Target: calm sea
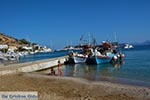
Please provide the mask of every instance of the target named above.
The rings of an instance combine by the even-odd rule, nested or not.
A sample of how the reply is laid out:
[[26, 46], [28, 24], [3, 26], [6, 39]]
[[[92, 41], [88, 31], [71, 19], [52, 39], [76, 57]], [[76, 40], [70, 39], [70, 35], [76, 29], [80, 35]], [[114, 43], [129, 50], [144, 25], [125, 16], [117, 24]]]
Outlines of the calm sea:
[[[63, 70], [63, 76], [74, 77], [78, 77], [83, 78], [94, 81], [109, 81], [113, 82], [130, 84], [144, 86], [150, 86], [150, 45], [146, 45], [148, 46], [134, 46], [134, 48], [133, 49], [123, 50], [123, 52], [125, 55], [124, 61], [120, 64], [104, 64], [96, 65], [78, 64], [64, 65], [62, 66]], [[52, 53], [41, 53], [27, 56], [27, 57], [20, 60], [22, 62], [29, 61], [38, 60], [56, 57], [62, 56], [67, 54], [67, 52], [56, 52]]]
[[53, 52], [43, 53], [39, 53], [23, 56], [25, 57], [21, 57], [21, 59], [19, 61], [20, 63], [25, 62], [32, 62], [33, 61], [46, 59], [53, 58], [57, 57], [66, 56], [68, 51], [61, 51], [57, 52]]

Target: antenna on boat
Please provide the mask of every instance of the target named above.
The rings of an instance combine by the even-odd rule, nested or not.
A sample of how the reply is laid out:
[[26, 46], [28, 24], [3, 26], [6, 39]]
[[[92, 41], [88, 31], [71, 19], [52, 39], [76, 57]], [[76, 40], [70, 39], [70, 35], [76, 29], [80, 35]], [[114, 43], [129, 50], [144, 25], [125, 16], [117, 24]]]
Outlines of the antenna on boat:
[[119, 41], [119, 38], [117, 38], [117, 32], [114, 32], [115, 37], [115, 41], [117, 44], [119, 52], [122, 52]]
[[73, 46], [73, 42], [74, 41], [70, 40], [70, 46]]
[[114, 32], [115, 40], [116, 43], [117, 41], [117, 35], [116, 34], [118, 33]]
[[91, 40], [90, 42], [91, 36], [90, 32], [89, 31], [88, 38], [88, 42], [90, 45]]
[[81, 34], [80, 41], [80, 45], [84, 44], [83, 43], [83, 34]]
[[67, 39], [67, 46], [69, 46], [69, 41]]

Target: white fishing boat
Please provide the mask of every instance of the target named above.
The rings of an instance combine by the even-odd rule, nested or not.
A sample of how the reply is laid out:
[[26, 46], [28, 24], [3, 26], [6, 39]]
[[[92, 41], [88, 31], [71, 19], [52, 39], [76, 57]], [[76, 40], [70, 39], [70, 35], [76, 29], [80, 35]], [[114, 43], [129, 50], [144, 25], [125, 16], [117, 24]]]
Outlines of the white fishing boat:
[[74, 62], [77, 63], [85, 63], [87, 58], [87, 56], [82, 55], [84, 54], [79, 54], [74, 56], [73, 55]]

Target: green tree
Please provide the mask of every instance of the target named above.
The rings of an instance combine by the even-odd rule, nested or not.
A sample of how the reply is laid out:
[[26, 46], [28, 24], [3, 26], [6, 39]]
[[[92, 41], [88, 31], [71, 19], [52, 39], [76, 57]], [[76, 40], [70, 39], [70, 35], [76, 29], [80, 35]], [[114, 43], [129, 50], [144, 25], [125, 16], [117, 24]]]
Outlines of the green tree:
[[6, 48], [2, 48], [4, 49], [0, 49], [0, 52], [1, 50], [4, 54], [5, 53], [9, 50]]
[[17, 51], [27, 51], [27, 50], [21, 47], [19, 47]]
[[32, 45], [37, 45], [37, 43], [32, 43]]
[[21, 39], [20, 42], [23, 44], [32, 44], [30, 42], [25, 39]]

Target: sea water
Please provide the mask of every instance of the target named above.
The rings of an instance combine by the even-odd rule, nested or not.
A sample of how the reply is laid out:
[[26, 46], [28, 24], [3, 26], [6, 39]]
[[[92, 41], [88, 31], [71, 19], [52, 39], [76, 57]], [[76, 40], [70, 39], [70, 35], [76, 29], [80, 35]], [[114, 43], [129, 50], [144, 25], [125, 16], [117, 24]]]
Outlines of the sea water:
[[146, 45], [148, 46], [136, 46], [132, 49], [125, 49], [121, 51], [126, 55], [123, 61], [123, 62], [115, 64], [104, 64], [94, 65], [80, 64], [64, 65], [63, 68], [63, 74], [64, 76], [75, 77], [85, 78], [86, 79], [96, 81], [107, 81], [131, 84], [135, 85], [146, 86], [150, 86], [150, 45]]
[[[146, 45], [148, 46], [134, 46], [134, 48], [132, 49], [122, 49], [122, 51], [125, 55], [125, 57], [121, 63], [113, 64], [108, 63], [108, 64], [91, 65], [83, 64], [78, 64], [62, 65], [62, 70], [63, 76], [72, 77], [76, 77], [83, 78], [94, 81], [108, 81], [120, 83], [134, 84], [139, 85], [146, 86], [150, 86], [150, 45]], [[68, 51], [62, 51], [60, 52], [41, 53], [37, 54], [31, 55], [29, 55], [26, 57], [21, 59], [20, 62], [23, 62], [32, 61], [45, 59], [57, 57], [66, 55]]]
[[69, 51], [58, 51], [56, 52], [43, 52], [34, 54], [30, 54], [22, 57], [20, 58], [19, 63], [26, 62], [30, 62], [40, 60], [48, 59], [57, 57], [66, 56], [68, 52]]

